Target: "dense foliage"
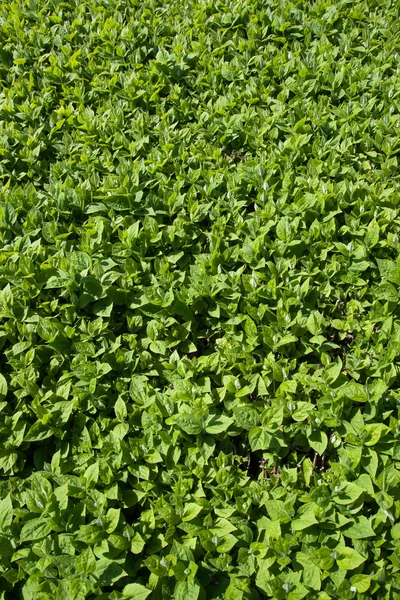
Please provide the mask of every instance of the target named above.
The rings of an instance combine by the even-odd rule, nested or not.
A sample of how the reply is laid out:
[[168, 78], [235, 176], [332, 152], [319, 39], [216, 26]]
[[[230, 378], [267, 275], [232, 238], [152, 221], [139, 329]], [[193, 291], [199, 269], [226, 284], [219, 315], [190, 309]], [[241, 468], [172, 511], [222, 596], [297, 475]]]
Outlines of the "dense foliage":
[[0, 598], [29, 600], [144, 599], [210, 600], [400, 598], [400, 374], [399, 241], [400, 9], [398, 1], [336, 0], [188, 0], [183, 4], [167, 0], [7, 0], [0, 7], [0, 500]]

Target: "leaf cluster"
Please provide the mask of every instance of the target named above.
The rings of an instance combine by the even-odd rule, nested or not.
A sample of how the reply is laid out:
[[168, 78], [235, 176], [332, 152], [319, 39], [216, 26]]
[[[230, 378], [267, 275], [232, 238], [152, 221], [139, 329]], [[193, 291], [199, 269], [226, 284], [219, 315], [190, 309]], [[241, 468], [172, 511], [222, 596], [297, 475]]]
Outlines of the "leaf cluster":
[[158, 2], [154, 0], [9, 0], [0, 9], [0, 598], [32, 600], [203, 600], [400, 599], [400, 383], [399, 132], [400, 121], [398, 56], [400, 51], [398, 1], [271, 0]]

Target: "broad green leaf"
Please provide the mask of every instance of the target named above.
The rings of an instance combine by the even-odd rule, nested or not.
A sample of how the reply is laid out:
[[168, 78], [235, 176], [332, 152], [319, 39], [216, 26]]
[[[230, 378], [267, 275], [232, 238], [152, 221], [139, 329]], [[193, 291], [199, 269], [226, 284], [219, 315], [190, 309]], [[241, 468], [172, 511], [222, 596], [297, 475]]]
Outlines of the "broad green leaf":
[[174, 592], [176, 600], [198, 600], [200, 592], [200, 588], [199, 584], [194, 581], [183, 580], [177, 583], [175, 587], [175, 592]]
[[327, 435], [324, 431], [318, 430], [314, 430], [308, 439], [310, 445], [318, 454], [322, 455], [325, 451], [327, 447], [328, 441]]
[[139, 554], [142, 552], [145, 545], [145, 541], [139, 533], [137, 531], [131, 541], [131, 552], [134, 554]]
[[395, 286], [388, 282], [384, 282], [379, 285], [375, 288], [375, 297], [380, 300], [383, 300], [391, 302], [398, 302], [398, 294]]
[[150, 350], [155, 353], [157, 354], [161, 354], [162, 355], [166, 353], [166, 347], [165, 343], [159, 340], [155, 341], [150, 343]]
[[380, 423], [372, 424], [365, 424], [364, 429], [368, 436], [367, 440], [364, 442], [366, 446], [372, 446], [379, 442], [382, 435], [386, 431], [386, 427]]
[[270, 499], [265, 502], [266, 509], [271, 520], [276, 521], [283, 524], [288, 523], [292, 521], [294, 515], [294, 511], [292, 506], [288, 506], [281, 500]]
[[334, 501], [338, 504], [346, 505], [354, 503], [360, 496], [363, 492], [363, 489], [354, 483], [350, 482], [343, 481], [342, 483], [334, 488], [332, 496]]
[[287, 334], [278, 340], [274, 345], [274, 349], [277, 349], [287, 345], [290, 344], [294, 343], [298, 341], [298, 339], [295, 335]]
[[140, 584], [136, 583], [126, 585], [123, 589], [122, 594], [123, 599], [144, 600], [151, 594], [151, 590], [148, 589], [144, 586]]
[[253, 427], [249, 432], [249, 440], [252, 451], [268, 449], [270, 444], [271, 439], [269, 434], [265, 430], [260, 427]]
[[323, 318], [323, 317], [319, 311], [313, 311], [309, 316], [307, 320], [307, 327], [310, 332], [314, 335], [320, 334], [322, 330]]
[[297, 513], [296, 518], [292, 521], [291, 525], [292, 531], [300, 531], [309, 527], [319, 522], [318, 521], [315, 515], [315, 503], [311, 503], [308, 505], [303, 505], [299, 512]]
[[218, 434], [223, 432], [227, 430], [233, 422], [232, 418], [225, 415], [219, 415], [221, 416], [216, 416], [210, 419], [210, 420], [206, 425], [205, 429], [207, 433], [212, 434]]
[[118, 420], [123, 421], [126, 419], [127, 415], [127, 410], [126, 405], [124, 401], [121, 397], [119, 397], [116, 402], [114, 408], [115, 413], [118, 419]]
[[123, 570], [122, 566], [115, 562], [111, 560], [101, 558], [101, 559], [96, 562], [96, 565], [92, 575], [95, 579], [98, 585], [105, 586], [109, 586], [117, 581], [122, 578], [126, 576], [126, 572]]
[[194, 519], [201, 511], [202, 509], [203, 508], [195, 503], [189, 503], [185, 505], [184, 510], [182, 517], [182, 521], [190, 521]]
[[375, 532], [372, 528], [369, 520], [365, 516], [361, 515], [360, 516], [354, 515], [353, 521], [350, 525], [345, 527], [342, 531], [344, 536], [354, 539], [362, 539], [376, 536]]
[[365, 243], [368, 248], [372, 248], [378, 243], [379, 239], [380, 229], [378, 224], [376, 220], [372, 220], [368, 225], [366, 234], [364, 239]]
[[250, 429], [257, 426], [259, 421], [259, 415], [258, 411], [254, 407], [248, 406], [240, 406], [234, 409], [235, 422], [239, 427], [243, 427], [245, 429]]
[[398, 285], [400, 284], [400, 266], [395, 262], [390, 260], [384, 259], [376, 259], [381, 277], [386, 280], [394, 283]]
[[303, 401], [300, 401], [296, 403], [296, 404], [294, 412], [293, 411], [292, 416], [295, 421], [303, 421], [307, 419], [311, 413], [315, 408], [315, 407], [312, 403]]
[[364, 557], [352, 548], [348, 547], [340, 547], [337, 551], [339, 556], [336, 561], [338, 566], [346, 570], [352, 570], [357, 568], [366, 561], [366, 558]]
[[196, 435], [200, 433], [202, 429], [200, 422], [197, 418], [187, 413], [183, 413], [177, 417], [176, 421], [180, 428], [187, 433], [191, 435]]
[[52, 528], [50, 524], [47, 519], [41, 518], [34, 518], [25, 523], [22, 527], [20, 534], [20, 539], [21, 543], [29, 541], [39, 540], [44, 538], [51, 532]]
[[0, 501], [0, 531], [4, 531], [11, 526], [13, 518], [13, 509], [11, 497], [9, 493], [4, 499]]
[[85, 484], [87, 488], [94, 487], [98, 480], [99, 474], [99, 464], [100, 463], [96, 462], [92, 464], [85, 470], [84, 477]]
[[96, 565], [96, 559], [92, 550], [89, 546], [88, 548], [81, 553], [76, 560], [76, 566], [79, 572], [80, 572], [87, 576], [94, 572]]
[[328, 385], [332, 385], [339, 377], [343, 367], [342, 361], [339, 357], [335, 362], [330, 364], [325, 368], [322, 376], [324, 380]]
[[7, 382], [5, 378], [1, 373], [0, 375], [0, 400], [4, 399], [6, 397], [8, 389]]
[[291, 237], [291, 224], [288, 218], [284, 217], [279, 222], [277, 226], [276, 231], [278, 238], [286, 242], [290, 241]]
[[347, 384], [341, 388], [345, 396], [351, 400], [358, 402], [367, 402], [368, 397], [363, 385], [353, 382]]
[[370, 575], [364, 574], [357, 574], [350, 578], [350, 582], [352, 586], [356, 588], [357, 592], [362, 593], [363, 593], [367, 592], [370, 587], [372, 579]]

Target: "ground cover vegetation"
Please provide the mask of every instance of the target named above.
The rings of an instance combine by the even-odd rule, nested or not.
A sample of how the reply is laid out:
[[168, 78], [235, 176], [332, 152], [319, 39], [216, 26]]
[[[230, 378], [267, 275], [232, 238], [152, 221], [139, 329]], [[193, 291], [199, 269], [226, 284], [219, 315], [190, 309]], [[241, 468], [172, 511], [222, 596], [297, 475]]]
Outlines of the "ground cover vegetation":
[[399, 381], [400, 337], [399, 179], [400, 9], [398, 1], [191, 0], [181, 3], [170, 0], [8, 0], [0, 7], [0, 598], [32, 600], [133, 600], [390, 599], [400, 599], [400, 474]]

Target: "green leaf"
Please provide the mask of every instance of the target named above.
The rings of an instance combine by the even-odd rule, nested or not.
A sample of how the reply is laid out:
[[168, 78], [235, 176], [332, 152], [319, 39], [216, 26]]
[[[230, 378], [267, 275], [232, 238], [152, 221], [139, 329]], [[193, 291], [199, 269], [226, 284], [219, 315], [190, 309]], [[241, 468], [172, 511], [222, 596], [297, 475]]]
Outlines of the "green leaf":
[[225, 415], [221, 415], [219, 416], [213, 416], [210, 420], [206, 425], [205, 429], [207, 433], [212, 434], [218, 434], [223, 432], [227, 430], [233, 422], [232, 418]]
[[386, 432], [386, 426], [380, 423], [375, 423], [373, 424], [366, 424], [364, 427], [364, 431], [367, 433], [368, 437], [364, 444], [367, 446], [372, 446], [378, 443], [382, 435]]
[[122, 567], [117, 563], [111, 560], [101, 558], [100, 560], [96, 561], [96, 565], [92, 575], [95, 579], [98, 585], [104, 586], [108, 586], [114, 583], [120, 579], [126, 576], [126, 574]]
[[366, 558], [361, 555], [355, 550], [349, 547], [340, 547], [337, 551], [339, 557], [336, 561], [338, 566], [343, 569], [348, 570], [352, 570], [357, 568], [366, 561]]
[[137, 583], [132, 583], [134, 584], [129, 584], [124, 587], [122, 593], [122, 597], [125, 599], [140, 600], [144, 600], [151, 594], [151, 590], [147, 589], [146, 587], [142, 585]]
[[364, 239], [365, 243], [368, 248], [372, 248], [378, 243], [379, 239], [380, 229], [378, 224], [376, 220], [374, 218], [368, 225], [366, 234]]
[[91, 267], [91, 260], [89, 255], [85, 252], [81, 251], [74, 251], [69, 253], [69, 263], [73, 269], [75, 269], [78, 271], [82, 271]]
[[164, 355], [166, 352], [166, 347], [165, 343], [159, 340], [155, 341], [150, 343], [150, 350], [155, 353], [158, 354]]
[[85, 550], [77, 557], [76, 562], [76, 566], [79, 572], [80, 572], [87, 576], [94, 572], [96, 565], [96, 559], [93, 552], [90, 547]]
[[92, 464], [85, 470], [84, 477], [85, 484], [87, 488], [94, 487], [94, 486], [97, 482], [99, 477], [99, 464], [100, 463], [96, 462]]
[[363, 492], [363, 489], [354, 483], [350, 482], [343, 481], [340, 485], [335, 487], [333, 491], [333, 500], [338, 504], [345, 505], [354, 503], [360, 496]]
[[323, 379], [328, 385], [332, 385], [339, 377], [343, 367], [342, 359], [338, 358], [335, 362], [328, 365], [325, 369], [322, 375]]
[[44, 538], [51, 532], [52, 528], [50, 524], [47, 519], [39, 518], [34, 518], [27, 522], [23, 525], [20, 534], [20, 542], [35, 541]]
[[289, 219], [285, 217], [283, 217], [279, 222], [276, 229], [276, 232], [279, 239], [286, 242], [291, 240], [291, 224]]
[[0, 375], [0, 400], [4, 399], [6, 397], [8, 389], [7, 382], [5, 378], [1, 373]]
[[178, 425], [182, 430], [191, 435], [197, 435], [202, 431], [202, 427], [199, 420], [195, 417], [187, 413], [183, 413], [177, 417], [176, 421]]
[[292, 415], [292, 418], [296, 421], [300, 422], [306, 420], [313, 411], [314, 411], [315, 407], [312, 403], [307, 402], [303, 401], [299, 401], [296, 405], [296, 409], [294, 411]]
[[370, 575], [364, 574], [357, 574], [350, 578], [351, 587], [352, 586], [356, 588], [357, 592], [362, 593], [363, 593], [367, 592], [370, 587], [372, 579]]
[[319, 311], [313, 311], [309, 316], [307, 320], [307, 327], [310, 332], [314, 335], [317, 335], [322, 332], [323, 317]]
[[13, 518], [13, 508], [12, 503], [11, 496], [9, 493], [0, 503], [0, 531], [4, 531], [11, 526]]
[[376, 259], [381, 277], [386, 280], [400, 285], [400, 266], [393, 261], [385, 259]]
[[296, 555], [296, 559], [304, 568], [302, 575], [302, 580], [305, 586], [309, 587], [314, 590], [321, 590], [321, 579], [320, 570], [311, 560], [309, 555], [300, 551]]
[[265, 430], [260, 427], [255, 427], [250, 430], [249, 435], [249, 440], [252, 451], [268, 449], [270, 444], [271, 439], [269, 434]]
[[312, 503], [308, 505], [303, 505], [297, 514], [297, 518], [294, 519], [291, 524], [292, 531], [301, 531], [319, 522], [318, 521], [315, 515], [315, 505], [316, 504]]
[[234, 408], [234, 413], [236, 425], [243, 428], [248, 430], [252, 428], [257, 426], [259, 422], [259, 415], [258, 411], [254, 407], [248, 406], [240, 406]]
[[139, 533], [137, 531], [131, 541], [131, 552], [134, 554], [139, 554], [142, 552], [145, 545], [145, 541]]
[[126, 405], [122, 398], [118, 397], [114, 407], [115, 414], [119, 421], [123, 422], [126, 419], [127, 415], [127, 410]]
[[363, 385], [353, 382], [347, 384], [341, 388], [345, 396], [351, 400], [358, 402], [365, 402], [369, 399]]
[[325, 451], [328, 443], [328, 439], [326, 433], [320, 430], [315, 430], [308, 438], [309, 444], [318, 454], [322, 455]]
[[219, 553], [229, 553], [233, 547], [237, 544], [238, 540], [236, 537], [230, 534], [227, 534], [223, 539], [222, 541], [217, 544], [216, 548]]
[[392, 302], [398, 302], [398, 294], [395, 287], [391, 283], [385, 282], [376, 287], [375, 290], [374, 295], [377, 299]]
[[189, 503], [185, 505], [184, 510], [182, 517], [182, 521], [190, 521], [192, 520], [201, 512], [202, 508], [201, 506], [195, 503]]
[[196, 600], [199, 598], [200, 590], [200, 586], [194, 581], [189, 581], [185, 580], [177, 583], [175, 587], [174, 598], [177, 600]]
[[352, 523], [348, 526], [345, 527], [342, 531], [344, 536], [354, 539], [362, 539], [370, 537], [374, 537], [376, 535], [374, 531], [371, 526], [370, 522], [365, 516], [361, 515], [354, 517]]
[[298, 338], [295, 336], [290, 334], [286, 334], [288, 335], [285, 335], [281, 338], [279, 340], [275, 345], [274, 343], [274, 348], [275, 350], [284, 346], [294, 343], [298, 341]]

